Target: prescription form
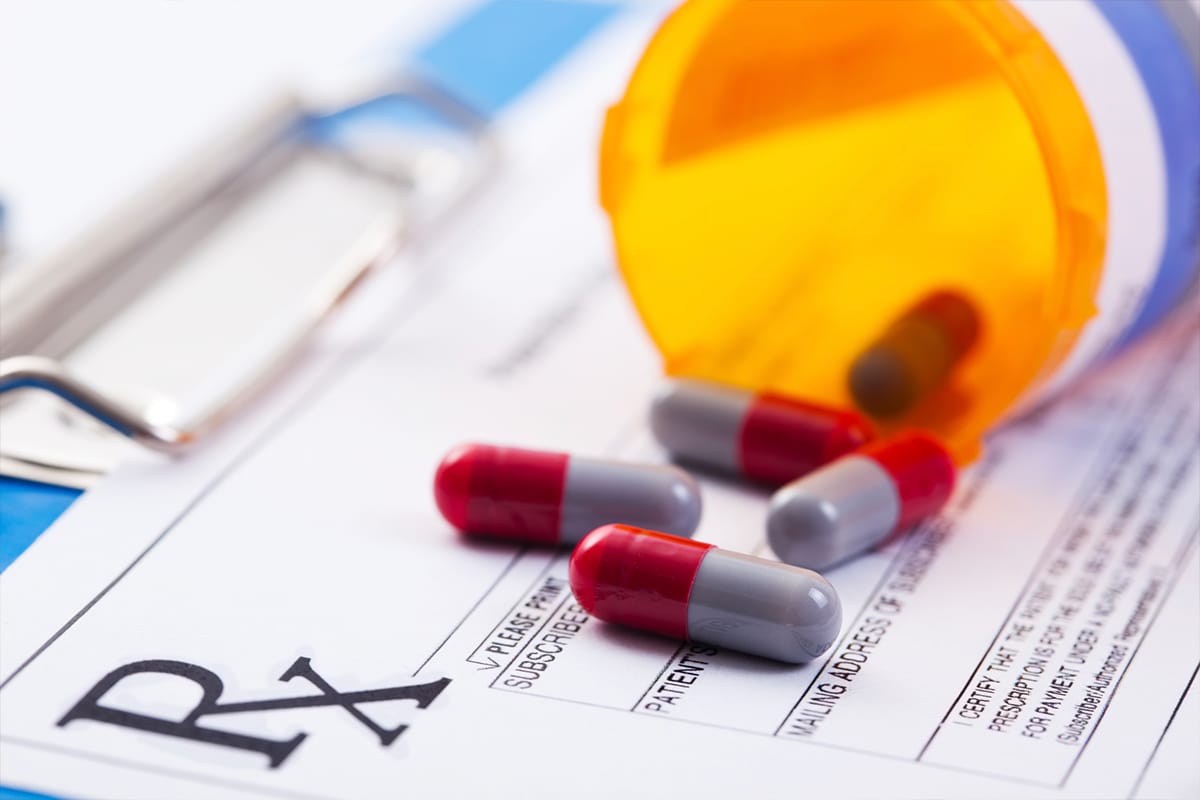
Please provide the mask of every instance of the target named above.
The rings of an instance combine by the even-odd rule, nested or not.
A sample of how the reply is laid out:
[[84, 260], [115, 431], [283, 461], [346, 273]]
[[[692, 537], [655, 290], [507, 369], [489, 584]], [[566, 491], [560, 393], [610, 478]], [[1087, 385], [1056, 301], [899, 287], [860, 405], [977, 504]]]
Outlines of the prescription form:
[[[614, 98], [650, 27], [631, 17], [611, 24], [519, 103], [499, 126], [508, 161], [492, 186], [446, 228], [372, 280], [282, 385], [216, 442], [177, 464], [141, 457], [88, 493], [0, 577], [0, 779], [6, 785], [75, 798], [648, 796], [1193, 797], [1200, 793], [1200, 700], [1194, 685], [1200, 658], [1200, 396], [1200, 338], [1194, 325], [1176, 325], [1094, 375], [1065, 397], [996, 434], [943, 513], [900, 543], [828, 572], [845, 608], [843, 633], [826, 656], [806, 666], [790, 666], [605, 625], [583, 612], [567, 586], [567, 553], [461, 538], [437, 514], [430, 485], [438, 459], [455, 443], [476, 440], [635, 460], [664, 461], [648, 433], [645, 411], [660, 380], [659, 363], [616, 276], [604, 218], [595, 205], [594, 151], [604, 101]], [[767, 491], [701, 475], [705, 509], [697, 538], [763, 557]]]

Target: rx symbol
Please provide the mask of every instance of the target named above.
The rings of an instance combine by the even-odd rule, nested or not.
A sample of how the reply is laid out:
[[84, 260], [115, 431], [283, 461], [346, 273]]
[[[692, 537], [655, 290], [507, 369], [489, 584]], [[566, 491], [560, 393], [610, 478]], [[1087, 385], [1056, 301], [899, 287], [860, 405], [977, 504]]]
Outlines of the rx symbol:
[[[390, 700], [413, 700], [419, 709], [426, 709], [450, 683], [450, 679], [442, 678], [428, 683], [367, 690], [340, 692], [314, 670], [308, 657], [299, 657], [278, 679], [284, 683], [300, 677], [319, 689], [321, 694], [265, 700], [219, 703], [225, 685], [215, 673], [197, 665], [171, 660], [150, 660], [131, 663], [113, 670], [88, 691], [57, 723], [60, 727], [76, 720], [87, 719], [127, 728], [259, 753], [266, 756], [271, 768], [278, 768], [309, 734], [300, 732], [291, 738], [279, 740], [201, 726], [201, 720], [210, 716], [328, 706], [339, 706], [372, 732], [384, 747], [389, 746], [409, 727], [405, 723], [386, 729], [358, 707], [365, 704]], [[200, 686], [202, 697], [182, 720], [140, 713], [102, 704], [103, 697], [122, 680], [136, 674], [174, 675]]]

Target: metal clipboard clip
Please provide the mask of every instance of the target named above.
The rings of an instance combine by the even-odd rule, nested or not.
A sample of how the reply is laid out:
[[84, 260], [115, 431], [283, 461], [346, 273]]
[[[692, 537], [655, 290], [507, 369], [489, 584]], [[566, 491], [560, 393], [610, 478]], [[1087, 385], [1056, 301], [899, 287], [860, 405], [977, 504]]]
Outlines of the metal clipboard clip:
[[361, 280], [433, 225], [486, 181], [500, 158], [484, 117], [427, 81], [400, 78], [319, 107], [285, 96], [46, 261], [0, 277], [0, 473], [86, 488], [113, 465], [130, 441], [170, 455], [183, 452], [228, 418], [272, 379]]

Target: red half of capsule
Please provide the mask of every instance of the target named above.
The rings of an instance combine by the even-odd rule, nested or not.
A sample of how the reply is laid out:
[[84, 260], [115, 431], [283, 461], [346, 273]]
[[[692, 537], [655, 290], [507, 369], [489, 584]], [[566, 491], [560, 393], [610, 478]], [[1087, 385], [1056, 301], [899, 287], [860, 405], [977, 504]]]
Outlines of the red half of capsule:
[[980, 335], [980, 321], [972, 303], [960, 295], [950, 291], [938, 291], [923, 299], [909, 313], [910, 317], [932, 319], [949, 340], [955, 361], [966, 354], [974, 345]]
[[592, 615], [603, 620], [658, 633], [677, 639], [688, 638], [688, 603], [694, 580], [703, 558], [713, 545], [625, 525], [605, 525], [589, 533], [575, 548], [569, 564], [569, 581], [576, 599]]
[[751, 478], [772, 483], [788, 483], [837, 458], [859, 448], [874, 438], [874, 430], [866, 418], [854, 411], [834, 409], [774, 395], [756, 396], [747, 410], [739, 432], [738, 453], [742, 471]]
[[900, 499], [900, 514], [892, 533], [881, 546], [916, 522], [938, 512], [953, 493], [956, 481], [956, 466], [946, 449], [938, 440], [924, 433], [908, 431], [866, 446], [858, 453], [870, 458], [880, 465], [892, 479]]
[[434, 482], [435, 499], [443, 516], [460, 531], [516, 538], [537, 543], [556, 544], [559, 540], [561, 513], [569, 455], [468, 443], [453, 449], [439, 465]]

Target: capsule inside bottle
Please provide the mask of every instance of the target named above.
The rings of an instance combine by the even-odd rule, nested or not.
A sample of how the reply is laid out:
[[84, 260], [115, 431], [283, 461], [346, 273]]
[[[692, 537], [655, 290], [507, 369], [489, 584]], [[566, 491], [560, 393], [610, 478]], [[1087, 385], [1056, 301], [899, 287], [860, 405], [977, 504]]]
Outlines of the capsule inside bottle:
[[980, 326], [979, 317], [972, 303], [956, 292], [940, 291], [927, 296], [890, 325], [879, 339], [872, 343], [852, 364], [849, 375], [849, 388], [856, 404], [867, 413], [878, 418], [891, 418], [907, 413], [943, 385], [977, 340]]

